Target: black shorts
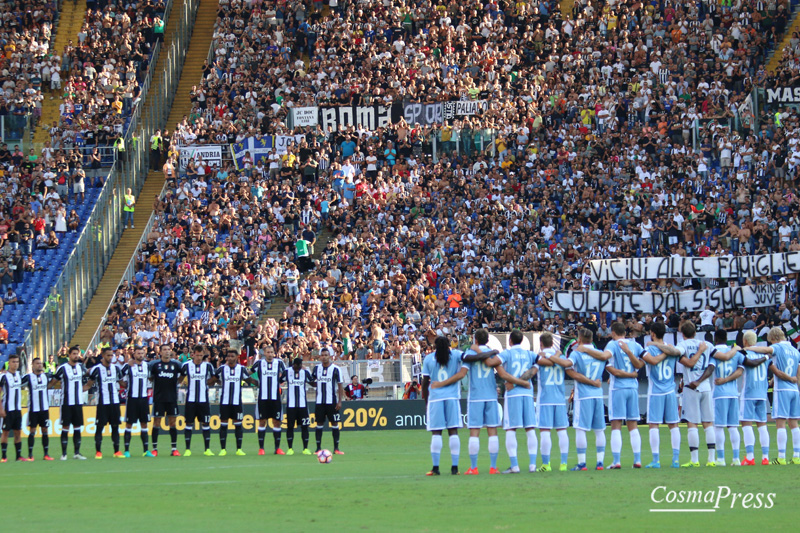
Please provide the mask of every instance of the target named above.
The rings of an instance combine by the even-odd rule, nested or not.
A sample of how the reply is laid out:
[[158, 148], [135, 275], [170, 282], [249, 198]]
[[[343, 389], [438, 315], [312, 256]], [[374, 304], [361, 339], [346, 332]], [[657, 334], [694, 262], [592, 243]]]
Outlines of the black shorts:
[[154, 401], [153, 413], [153, 417], [157, 418], [168, 417], [173, 417], [178, 416], [178, 407], [177, 402], [168, 402]]
[[208, 402], [187, 402], [185, 405], [185, 417], [186, 427], [190, 429], [194, 426], [194, 421], [196, 420], [200, 422], [201, 426], [207, 427], [209, 425], [210, 417], [210, 407]]
[[33, 412], [28, 412], [28, 425], [30, 428], [34, 428], [38, 427], [47, 428], [50, 426], [50, 421], [49, 410], [45, 411]]
[[300, 425], [305, 427], [310, 426], [310, 419], [309, 412], [307, 407], [295, 407], [293, 408], [287, 408], [287, 428], [294, 428], [298, 421]]
[[234, 420], [234, 422], [241, 422], [243, 418], [243, 410], [241, 405], [220, 405], [220, 415], [221, 423], [225, 424], [230, 420]]
[[339, 412], [336, 408], [336, 405], [328, 404], [316, 404], [315, 409], [315, 418], [317, 427], [321, 427], [325, 422], [326, 418], [329, 421], [330, 425], [338, 425], [340, 421], [340, 416]]
[[62, 431], [69, 431], [70, 425], [76, 428], [82, 427], [84, 425], [83, 410], [83, 406], [81, 405], [70, 406], [66, 405], [62, 405], [61, 410], [61, 419]]
[[97, 426], [98, 428], [109, 424], [113, 426], [119, 426], [121, 417], [120, 414], [120, 408], [119, 404], [114, 404], [110, 405], [97, 405]]
[[150, 413], [149, 398], [128, 398], [126, 405], [126, 411], [125, 420], [127, 425], [132, 425], [138, 422], [144, 426], [148, 424], [150, 420]]
[[21, 411], [15, 411], [7, 411], [5, 416], [2, 420], [3, 422], [2, 427], [3, 431], [18, 431], [22, 429], [22, 415]]
[[280, 400], [259, 400], [257, 406], [257, 412], [259, 420], [273, 419], [280, 420], [282, 419], [282, 405]]

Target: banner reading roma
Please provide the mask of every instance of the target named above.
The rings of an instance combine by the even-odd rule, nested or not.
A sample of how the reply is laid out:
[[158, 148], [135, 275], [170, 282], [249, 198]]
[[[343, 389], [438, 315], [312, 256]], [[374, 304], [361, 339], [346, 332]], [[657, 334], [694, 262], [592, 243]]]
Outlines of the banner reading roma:
[[589, 262], [591, 280], [596, 281], [609, 281], [676, 278], [701, 278], [720, 279], [774, 276], [783, 276], [800, 273], [800, 251], [749, 256], [696, 257], [673, 257], [629, 258], [594, 260]]
[[685, 291], [665, 293], [634, 291], [621, 292], [617, 291], [555, 291], [553, 310], [560, 311], [589, 312], [641, 313], [665, 312], [669, 309], [679, 312], [700, 312], [708, 306], [717, 311], [772, 306], [782, 304], [785, 300], [785, 287], [781, 284], [771, 284], [737, 287], [729, 287], [711, 290]]

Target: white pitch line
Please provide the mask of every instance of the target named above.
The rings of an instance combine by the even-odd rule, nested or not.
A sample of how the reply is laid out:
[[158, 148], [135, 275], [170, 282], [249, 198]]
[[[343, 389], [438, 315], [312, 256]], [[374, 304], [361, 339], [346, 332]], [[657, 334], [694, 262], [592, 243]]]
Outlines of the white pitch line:
[[650, 509], [649, 512], [712, 512], [712, 513], [716, 511], [716, 509]]
[[[130, 486], [130, 483], [88, 483], [84, 484], [33, 484], [29, 485], [21, 484], [15, 484], [15, 487], [20, 488], [55, 488], [72, 487], [76, 488], [91, 487], [123, 487]], [[236, 480], [210, 480], [208, 481], [196, 481], [174, 482], [159, 483], [159, 485], [177, 486], [188, 485], [202, 485], [227, 484], [240, 483]]]

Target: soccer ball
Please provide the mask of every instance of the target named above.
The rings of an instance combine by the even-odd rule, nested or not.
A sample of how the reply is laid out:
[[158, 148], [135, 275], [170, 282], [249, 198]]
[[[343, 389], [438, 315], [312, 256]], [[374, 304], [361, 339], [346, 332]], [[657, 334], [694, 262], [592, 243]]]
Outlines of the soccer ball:
[[322, 449], [317, 455], [318, 459], [319, 462], [323, 464], [330, 463], [332, 459], [332, 455], [330, 451], [326, 449]]

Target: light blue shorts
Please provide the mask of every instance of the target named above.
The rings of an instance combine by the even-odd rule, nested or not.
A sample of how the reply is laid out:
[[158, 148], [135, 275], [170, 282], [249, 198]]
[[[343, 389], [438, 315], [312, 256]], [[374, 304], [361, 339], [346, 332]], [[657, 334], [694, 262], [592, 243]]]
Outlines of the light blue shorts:
[[715, 427], [739, 427], [739, 407], [737, 398], [715, 398], [714, 403], [714, 423]]
[[462, 427], [462, 422], [460, 404], [460, 400], [450, 399], [445, 400], [429, 401], [427, 408], [427, 431], [433, 431], [442, 430]]
[[680, 420], [678, 410], [677, 394], [673, 393], [661, 395], [649, 395], [647, 406], [647, 422], [654, 424], [677, 424]]
[[537, 405], [537, 419], [538, 423], [537, 427], [541, 429], [564, 429], [569, 427], [566, 406], [564, 405]]
[[775, 390], [773, 393], [773, 408], [772, 415], [773, 419], [800, 419], [800, 392], [797, 390]]
[[472, 401], [468, 402], [468, 412], [467, 416], [468, 422], [468, 428], [476, 429], [486, 427], [499, 427], [501, 424], [500, 406], [496, 400], [488, 400], [486, 401]]
[[606, 425], [603, 406], [603, 398], [587, 398], [574, 401], [573, 428], [589, 431], [599, 429], [605, 429]]
[[639, 408], [638, 389], [629, 388], [619, 389], [609, 390], [609, 420], [634, 420], [638, 421], [640, 418]]
[[531, 396], [505, 396], [503, 428], [507, 430], [521, 428], [532, 428], [536, 427], [536, 414], [534, 404], [534, 398]]
[[767, 422], [768, 401], [764, 399], [759, 400], [747, 399], [741, 399], [740, 404], [740, 421], [757, 422]]

